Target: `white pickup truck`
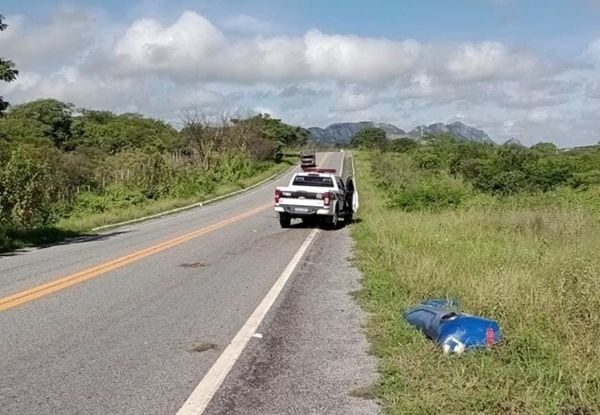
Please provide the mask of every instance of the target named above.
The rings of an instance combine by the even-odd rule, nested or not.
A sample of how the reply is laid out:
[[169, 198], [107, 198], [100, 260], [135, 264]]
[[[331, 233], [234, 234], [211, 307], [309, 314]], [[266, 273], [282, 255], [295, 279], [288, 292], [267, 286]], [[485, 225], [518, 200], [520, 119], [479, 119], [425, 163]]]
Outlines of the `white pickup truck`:
[[275, 191], [275, 211], [279, 213], [279, 219], [281, 227], [286, 228], [290, 226], [292, 219], [299, 218], [308, 223], [319, 220], [330, 227], [337, 228], [339, 219], [343, 219], [345, 223], [350, 223], [358, 207], [358, 196], [351, 176], [344, 182], [337, 174], [335, 169], [309, 168], [302, 172], [294, 174], [287, 187], [277, 187]]

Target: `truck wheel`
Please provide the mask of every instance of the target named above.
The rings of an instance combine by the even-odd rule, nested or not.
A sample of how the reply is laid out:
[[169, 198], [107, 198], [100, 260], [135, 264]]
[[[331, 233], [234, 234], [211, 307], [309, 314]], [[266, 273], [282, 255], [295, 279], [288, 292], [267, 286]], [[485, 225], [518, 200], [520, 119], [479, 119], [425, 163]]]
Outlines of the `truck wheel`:
[[315, 219], [314, 217], [303, 217], [302, 220], [302, 222], [305, 226], [310, 227], [314, 225], [316, 220]]
[[291, 217], [288, 215], [284, 213], [280, 213], [279, 218], [280, 226], [283, 228], [289, 228], [291, 224]]
[[353, 220], [353, 212], [350, 210], [349, 212], [345, 214], [344, 220], [344, 224], [347, 225], [351, 224]]
[[326, 223], [328, 228], [331, 229], [337, 229], [339, 224], [338, 219], [338, 215], [337, 208], [334, 212], [334, 214], [329, 218], [328, 219]]

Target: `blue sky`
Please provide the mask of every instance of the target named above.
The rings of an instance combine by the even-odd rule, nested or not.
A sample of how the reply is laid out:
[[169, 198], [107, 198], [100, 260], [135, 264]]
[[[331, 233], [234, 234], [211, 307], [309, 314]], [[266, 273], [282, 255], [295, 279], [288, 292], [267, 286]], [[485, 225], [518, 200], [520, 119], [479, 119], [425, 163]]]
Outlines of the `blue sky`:
[[[155, 1], [92, 0], [83, 2], [63, 2], [62, 4], [77, 4], [104, 10], [116, 21], [131, 21], [143, 14], [152, 17], [174, 17], [186, 10], [194, 10], [210, 18], [219, 18], [235, 14], [253, 15], [277, 24], [291, 33], [302, 33], [308, 29], [315, 28], [335, 33], [349, 33], [365, 36], [400, 38], [410, 37], [426, 40], [471, 40], [504, 39], [517, 43], [535, 43], [542, 45], [552, 42], [583, 42], [600, 37], [600, 2], [581, 0], [443, 0], [420, 1], [378, 0], [373, 1], [355, 0], [334, 1], [312, 0], [203, 0], [197, 1], [189, 0]], [[4, 0], [2, 7], [3, 14], [21, 14], [40, 17], [47, 15], [56, 7], [56, 3], [38, 0]]]
[[175, 122], [184, 109], [197, 106], [208, 113], [268, 111], [285, 120], [307, 126], [367, 119], [394, 123], [407, 130], [421, 123], [460, 121], [486, 129], [498, 142], [515, 136], [528, 144], [544, 139], [568, 146], [600, 141], [600, 122], [594, 114], [600, 110], [600, 0], [500, 0], [360, 1], [286, 0], [66, 1], [58, 3], [30, 0], [4, 0], [0, 10], [11, 27], [0, 36], [0, 52], [18, 63], [21, 74], [18, 82], [8, 85], [6, 96], [16, 103], [50, 94], [80, 106], [102, 107], [116, 111], [136, 111]]

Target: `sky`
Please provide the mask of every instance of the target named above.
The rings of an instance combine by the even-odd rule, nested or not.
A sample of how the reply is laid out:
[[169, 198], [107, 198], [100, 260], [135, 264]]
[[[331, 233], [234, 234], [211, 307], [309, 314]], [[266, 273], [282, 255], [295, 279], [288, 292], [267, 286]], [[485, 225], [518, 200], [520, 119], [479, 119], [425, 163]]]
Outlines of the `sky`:
[[0, 93], [13, 104], [49, 97], [72, 103], [77, 107], [139, 113], [178, 124], [186, 110], [197, 109], [209, 116], [226, 114], [249, 115], [264, 111], [291, 124], [323, 127], [335, 122], [375, 121], [392, 123], [407, 131], [421, 124], [458, 121], [483, 129], [499, 143], [514, 137], [528, 145], [545, 140], [566, 148], [600, 142], [600, 0], [347, 0], [343, 1], [323, 0], [103, 0], [80, 1], [2, 0], [0, 11], [10, 28], [0, 34], [0, 57], [14, 60], [20, 72], [17, 82], [0, 84]]

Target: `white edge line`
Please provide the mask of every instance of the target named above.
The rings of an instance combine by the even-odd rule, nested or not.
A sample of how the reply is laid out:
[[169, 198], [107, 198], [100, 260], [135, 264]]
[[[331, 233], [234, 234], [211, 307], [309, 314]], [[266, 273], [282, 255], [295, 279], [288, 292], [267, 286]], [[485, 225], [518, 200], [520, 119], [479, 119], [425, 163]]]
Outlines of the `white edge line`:
[[295, 165], [283, 173], [277, 173], [257, 183], [246, 188], [211, 199], [189, 205], [147, 216], [113, 224], [109, 224], [94, 228], [91, 230], [94, 232], [106, 229], [119, 227], [144, 221], [168, 215], [182, 211], [204, 206], [226, 198], [234, 196], [241, 193], [246, 192], [262, 185], [278, 177], [284, 177], [298, 167]]
[[313, 229], [270, 290], [246, 322], [197, 386], [177, 413], [177, 415], [201, 415], [205, 410], [245, 348], [250, 338], [254, 335], [260, 324], [283, 289], [298, 264], [308, 249], [318, 233], [320, 229]]
[[356, 190], [357, 188], [357, 181], [355, 168], [354, 159], [354, 155], [355, 154], [351, 153], [351, 154], [352, 174], [355, 187]]
[[345, 158], [345, 151], [342, 150], [342, 159], [340, 168], [339, 172], [339, 176], [343, 178], [341, 179], [344, 179], [342, 175], [343, 175], [343, 171]]

